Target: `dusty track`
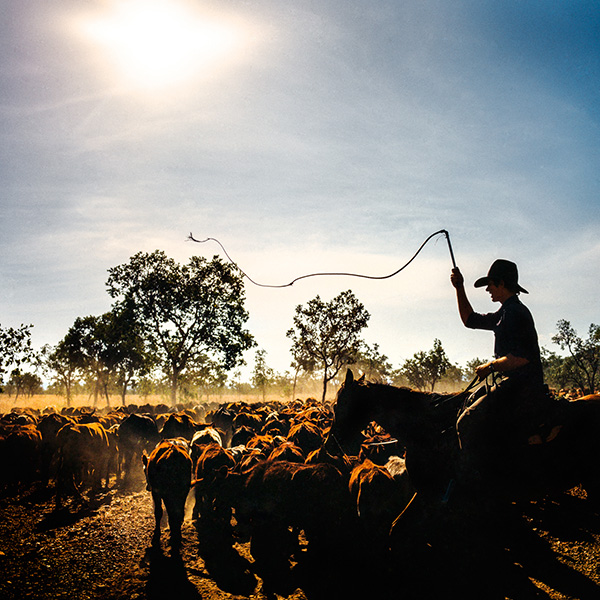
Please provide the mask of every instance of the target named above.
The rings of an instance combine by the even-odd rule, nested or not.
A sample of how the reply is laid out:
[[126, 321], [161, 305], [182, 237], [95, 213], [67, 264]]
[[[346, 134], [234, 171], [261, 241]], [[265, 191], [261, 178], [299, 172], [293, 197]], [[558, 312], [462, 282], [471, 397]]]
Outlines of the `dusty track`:
[[477, 581], [475, 596], [488, 600], [496, 598], [541, 598], [595, 600], [600, 597], [600, 517], [588, 508], [585, 498], [575, 492], [519, 507], [514, 529], [506, 537], [506, 548], [497, 548], [488, 555], [488, 548], [474, 547], [458, 559], [452, 548], [444, 548], [441, 554], [427, 549], [419, 560], [424, 561], [420, 568], [399, 564], [386, 573], [369, 571], [356, 564], [347, 569], [323, 564], [310, 573], [306, 565], [297, 564], [274, 592], [267, 593], [263, 582], [255, 572], [248, 544], [237, 544], [222, 562], [211, 561], [204, 552], [207, 540], [201, 540], [192, 523], [185, 521], [182, 557], [171, 557], [168, 546], [168, 531], [163, 530], [163, 551], [150, 550], [150, 540], [153, 522], [151, 496], [141, 487], [126, 492], [113, 489], [96, 497], [73, 501], [60, 511], [55, 510], [50, 490], [30, 488], [0, 499], [0, 598], [7, 600], [26, 598], [83, 600], [94, 599], [212, 599], [265, 598], [313, 599], [401, 597], [405, 598], [466, 597], [470, 581]]

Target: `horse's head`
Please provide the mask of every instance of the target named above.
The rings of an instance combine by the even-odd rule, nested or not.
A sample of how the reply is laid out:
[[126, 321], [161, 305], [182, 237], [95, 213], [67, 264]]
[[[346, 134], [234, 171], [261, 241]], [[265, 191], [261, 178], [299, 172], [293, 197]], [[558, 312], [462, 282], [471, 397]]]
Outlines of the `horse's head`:
[[348, 369], [346, 375], [346, 379], [338, 391], [334, 408], [334, 420], [324, 447], [332, 454], [339, 454], [341, 450], [350, 455], [357, 456], [359, 451], [362, 440], [360, 434], [372, 419], [370, 414], [369, 403], [365, 401], [365, 388], [364, 375], [359, 379], [355, 381], [352, 371]]

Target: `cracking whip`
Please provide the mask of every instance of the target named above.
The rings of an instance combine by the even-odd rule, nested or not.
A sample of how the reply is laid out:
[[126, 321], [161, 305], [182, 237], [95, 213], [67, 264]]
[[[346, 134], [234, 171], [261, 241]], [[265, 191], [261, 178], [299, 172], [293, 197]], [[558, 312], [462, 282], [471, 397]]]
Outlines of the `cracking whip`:
[[256, 286], [270, 288], [281, 288], [290, 287], [297, 281], [311, 277], [322, 276], [345, 276], [356, 277], [375, 280], [381, 280], [393, 277], [402, 271], [412, 263], [427, 243], [436, 236], [441, 235], [445, 236], [448, 246], [453, 266], [456, 269], [456, 263], [448, 231], [443, 229], [433, 233], [426, 238], [412, 257], [401, 267], [392, 273], [382, 276], [377, 276], [345, 272], [319, 272], [307, 274], [297, 277], [288, 283], [279, 285], [265, 284], [254, 281], [249, 275], [245, 273], [229, 255], [224, 247], [218, 239], [210, 237], [202, 240], [195, 239], [192, 233], [189, 233], [188, 240], [198, 243], [204, 243], [212, 240], [218, 244], [229, 261], [239, 269], [243, 276]]

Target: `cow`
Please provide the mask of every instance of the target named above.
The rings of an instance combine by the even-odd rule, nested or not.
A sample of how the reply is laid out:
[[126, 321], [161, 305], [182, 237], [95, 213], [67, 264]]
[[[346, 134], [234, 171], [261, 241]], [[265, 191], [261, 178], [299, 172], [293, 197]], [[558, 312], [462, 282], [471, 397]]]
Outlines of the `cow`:
[[122, 483], [126, 486], [131, 484], [134, 477], [133, 466], [138, 464], [139, 458], [144, 451], [148, 451], [153, 448], [160, 440], [160, 436], [156, 422], [150, 415], [141, 415], [133, 413], [124, 419], [119, 425], [117, 431], [117, 436], [119, 452], [119, 470], [120, 474], [123, 478]]
[[154, 507], [155, 525], [152, 538], [152, 545], [159, 548], [161, 535], [160, 524], [163, 513], [163, 502], [166, 509], [169, 523], [171, 548], [174, 553], [178, 553], [181, 545], [182, 535], [181, 531], [185, 513], [185, 505], [192, 481], [192, 460], [184, 444], [171, 440], [162, 440], [154, 449], [149, 456], [145, 452], [141, 455], [147, 484], [147, 489], [151, 491]]
[[58, 449], [57, 435], [59, 430], [68, 423], [76, 424], [73, 419], [55, 412], [44, 414], [38, 423], [38, 430], [40, 431], [42, 439], [41, 452], [41, 478], [43, 483], [47, 485], [53, 473], [54, 464]]
[[302, 449], [303, 452], [307, 455], [311, 452], [320, 448], [323, 444], [323, 434], [319, 426], [309, 421], [301, 421], [291, 427], [286, 439], [292, 442]]
[[403, 458], [396, 456], [390, 458], [385, 466], [378, 465], [369, 459], [356, 466], [352, 471], [349, 482], [349, 490], [352, 497], [360, 525], [360, 534], [364, 540], [363, 546], [370, 549], [370, 559], [377, 563], [382, 563], [384, 558], [387, 554], [389, 546], [389, 535], [395, 520], [409, 504], [415, 493], [414, 488], [408, 476]]
[[326, 562], [329, 556], [336, 553], [340, 544], [344, 544], [349, 523], [352, 518], [350, 498], [347, 487], [347, 479], [333, 464], [306, 464], [283, 461], [262, 461], [242, 476], [241, 490], [233, 498], [237, 525], [242, 534], [250, 535], [250, 551], [263, 578], [273, 579], [290, 568], [289, 560], [294, 553], [298, 559], [299, 540], [298, 535], [302, 529], [308, 542], [308, 550], [316, 562]]
[[227, 448], [232, 445], [233, 427], [233, 420], [235, 415], [233, 413], [227, 406], [219, 406], [216, 410], [208, 413], [205, 418], [207, 422], [224, 433], [223, 442], [223, 446]]
[[169, 415], [160, 432], [163, 439], [171, 439], [181, 437], [190, 441], [197, 430], [197, 426], [193, 419], [189, 414], [182, 412]]
[[21, 483], [30, 484], [36, 479], [40, 466], [42, 436], [34, 423], [8, 426], [0, 440], [0, 450], [2, 457], [2, 462], [0, 466], [0, 485], [4, 484], [11, 488]]
[[190, 443], [191, 457], [195, 468], [205, 446], [209, 444], [215, 444], [221, 447], [223, 446], [223, 439], [221, 433], [213, 427], [209, 426], [205, 426], [204, 428], [197, 431], [193, 436]]
[[193, 511], [193, 518], [198, 520], [199, 516], [206, 521], [220, 522], [224, 527], [229, 527], [231, 516], [231, 505], [222, 502], [221, 484], [237, 466], [234, 455], [230, 449], [225, 449], [215, 443], [204, 445], [203, 450], [195, 466], [195, 479], [193, 483], [195, 491], [195, 503]]
[[278, 446], [274, 448], [268, 456], [268, 460], [274, 461], [275, 460], [284, 460], [290, 462], [298, 462], [305, 463], [306, 457], [302, 451], [302, 449], [292, 442], [288, 441], [284, 441]]
[[80, 485], [89, 482], [94, 490], [98, 491], [102, 485], [102, 478], [105, 478], [105, 487], [108, 487], [109, 481], [108, 467], [110, 458], [110, 447], [107, 432], [100, 423], [89, 423], [87, 424], [68, 424], [61, 428], [57, 434], [58, 452], [58, 460], [56, 490], [56, 506], [60, 507], [63, 496], [67, 491], [73, 491], [81, 497]]

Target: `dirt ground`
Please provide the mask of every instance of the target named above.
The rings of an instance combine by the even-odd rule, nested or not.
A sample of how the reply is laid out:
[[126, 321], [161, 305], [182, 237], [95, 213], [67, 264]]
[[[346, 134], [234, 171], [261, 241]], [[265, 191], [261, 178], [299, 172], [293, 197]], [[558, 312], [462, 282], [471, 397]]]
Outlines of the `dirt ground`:
[[56, 511], [51, 489], [31, 487], [0, 498], [0, 599], [9, 600], [26, 598], [83, 600], [102, 599], [122, 600], [149, 599], [251, 599], [328, 600], [356, 598], [455, 598], [476, 597], [482, 600], [498, 598], [524, 599], [537, 598], [596, 600], [600, 597], [600, 516], [588, 508], [584, 493], [576, 490], [543, 500], [512, 507], [513, 521], [509, 531], [503, 531], [500, 543], [493, 545], [465, 542], [461, 528], [432, 544], [426, 543], [414, 549], [407, 542], [406, 555], [384, 569], [366, 565], [362, 559], [344, 567], [331, 556], [317, 565], [303, 564], [301, 556], [277, 585], [268, 588], [257, 572], [247, 543], [237, 543], [217, 560], [206, 551], [212, 540], [202, 539], [190, 519], [186, 519], [181, 556], [171, 556], [166, 523], [163, 528], [162, 551], [150, 548], [153, 525], [152, 499], [142, 484], [125, 491], [113, 488], [96, 496], [71, 501]]

